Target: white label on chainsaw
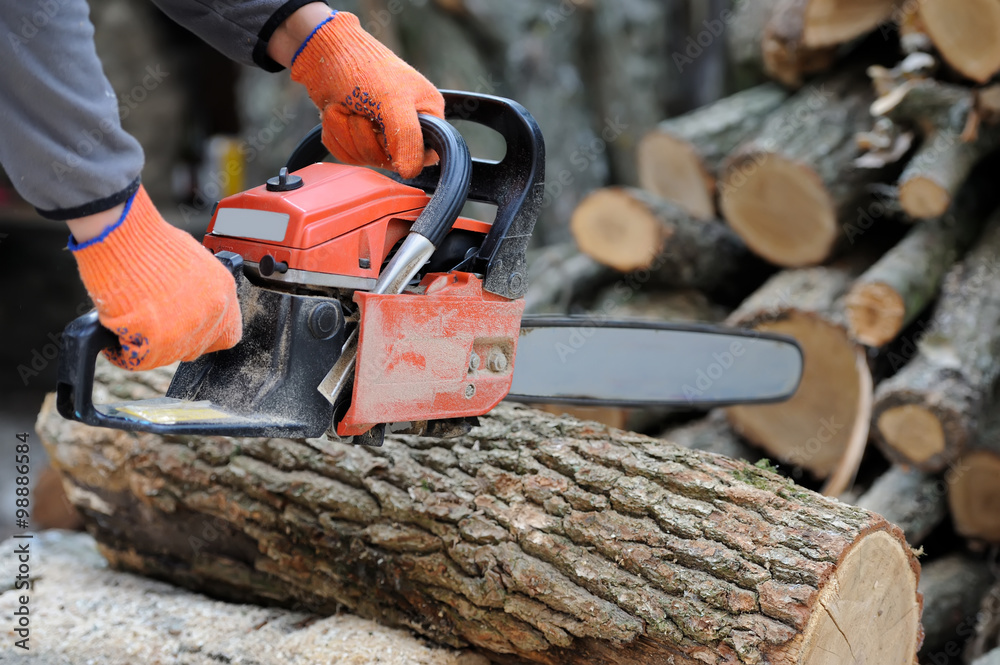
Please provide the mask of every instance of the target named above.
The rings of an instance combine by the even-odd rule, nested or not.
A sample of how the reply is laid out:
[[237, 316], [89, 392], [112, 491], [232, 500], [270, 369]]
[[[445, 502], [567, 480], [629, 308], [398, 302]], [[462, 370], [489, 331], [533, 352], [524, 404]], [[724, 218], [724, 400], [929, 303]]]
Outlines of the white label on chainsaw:
[[240, 208], [221, 208], [217, 211], [215, 224], [212, 233], [216, 235], [220, 235], [250, 239], [277, 242], [284, 241], [290, 218], [290, 214]]

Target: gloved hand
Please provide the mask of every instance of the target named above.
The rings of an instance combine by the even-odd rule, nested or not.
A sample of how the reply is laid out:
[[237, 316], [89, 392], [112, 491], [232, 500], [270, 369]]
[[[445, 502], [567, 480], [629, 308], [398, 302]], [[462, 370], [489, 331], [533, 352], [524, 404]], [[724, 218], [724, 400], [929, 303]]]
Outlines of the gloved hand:
[[104, 353], [115, 365], [132, 370], [147, 370], [177, 361], [191, 361], [206, 353], [230, 348], [240, 341], [242, 333], [242, 320], [233, 277], [220, 261], [188, 234], [168, 224], [157, 211], [141, 185], [126, 205], [122, 218], [98, 237], [80, 244], [71, 237], [69, 247], [75, 257], [83, 283], [94, 301], [101, 323], [119, 336], [122, 350]]
[[305, 85], [311, 98], [321, 111], [324, 144], [335, 158], [345, 163], [390, 168], [405, 178], [416, 177], [425, 164], [433, 163], [437, 156], [425, 149], [417, 114], [425, 113], [444, 118], [444, 100], [434, 85], [361, 28], [358, 17], [341, 10], [319, 25], [299, 49], [292, 61], [291, 73], [294, 80]]

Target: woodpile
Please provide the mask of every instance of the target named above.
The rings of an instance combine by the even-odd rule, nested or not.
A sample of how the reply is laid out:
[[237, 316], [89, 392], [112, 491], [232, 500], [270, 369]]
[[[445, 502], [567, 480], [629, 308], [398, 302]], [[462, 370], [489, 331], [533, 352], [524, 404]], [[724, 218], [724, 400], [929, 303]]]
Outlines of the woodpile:
[[[636, 156], [640, 188], [609, 187], [592, 192], [578, 204], [570, 224], [580, 255], [564, 248], [559, 266], [588, 266], [583, 275], [569, 278], [559, 297], [541, 292], [533, 310], [583, 314], [602, 312], [599, 289], [616, 291], [616, 304], [694, 289], [728, 312], [727, 325], [791, 335], [805, 352], [804, 378], [797, 394], [785, 404], [731, 407], [690, 422], [692, 413], [645, 420], [646, 431], [688, 447], [756, 461], [765, 455], [796, 481], [881, 514], [902, 529], [910, 544], [928, 549], [925, 624], [927, 640], [919, 662], [967, 664], [998, 647], [999, 619], [963, 661], [956, 658], [972, 634], [969, 621], [998, 571], [984, 562], [1000, 543], [1000, 186], [1000, 53], [995, 40], [998, 3], [916, 1], [909, 3], [777, 0], [739, 4], [727, 35], [743, 90], [706, 106], [659, 122], [640, 143]], [[719, 289], [737, 283], [744, 293]], [[881, 35], [864, 38], [880, 24]], [[554, 283], [558, 270], [540, 281]]]
[[[116, 568], [166, 580], [225, 599], [287, 605], [327, 616], [344, 609], [455, 648], [473, 647], [497, 663], [802, 663], [836, 665], [846, 662], [913, 663], [920, 637], [917, 559], [899, 530], [874, 513], [825, 498], [759, 466], [659, 440], [518, 407], [501, 406], [468, 436], [448, 441], [391, 435], [380, 449], [332, 442], [136, 434], [89, 427], [59, 418], [50, 395], [36, 425], [51, 458], [104, 555]], [[169, 371], [140, 377], [105, 365], [99, 372], [98, 397], [143, 397], [167, 382]]]

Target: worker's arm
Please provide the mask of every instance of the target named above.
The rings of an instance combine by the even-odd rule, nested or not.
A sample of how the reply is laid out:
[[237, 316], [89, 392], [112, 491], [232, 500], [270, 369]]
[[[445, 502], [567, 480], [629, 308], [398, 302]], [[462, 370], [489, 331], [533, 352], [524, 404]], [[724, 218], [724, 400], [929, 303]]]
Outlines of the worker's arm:
[[[118, 98], [104, 75], [94, 44], [94, 32], [85, 0], [66, 0], [42, 22], [34, 21], [35, 4], [0, 2], [0, 115], [0, 162], [20, 195], [48, 218], [67, 221], [73, 234], [68, 244], [103, 324], [118, 334], [121, 349], [109, 356], [118, 364], [133, 369], [147, 369], [233, 346], [240, 338], [242, 325], [233, 276], [190, 235], [166, 223], [139, 184], [144, 155], [137, 141], [120, 127]], [[152, 66], [145, 74], [153, 86], [159, 70]]]

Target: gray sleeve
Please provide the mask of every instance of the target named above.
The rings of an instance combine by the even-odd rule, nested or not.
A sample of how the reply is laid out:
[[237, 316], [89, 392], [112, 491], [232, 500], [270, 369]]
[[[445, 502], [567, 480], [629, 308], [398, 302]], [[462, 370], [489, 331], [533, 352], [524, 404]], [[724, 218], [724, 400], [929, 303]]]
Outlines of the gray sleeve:
[[279, 71], [284, 68], [268, 56], [266, 51], [270, 38], [281, 23], [294, 12], [304, 5], [323, 0], [153, 0], [158, 7], [171, 18], [204, 40], [229, 58], [246, 65], [256, 65], [267, 71]]
[[51, 219], [71, 219], [107, 210], [126, 200], [137, 187], [144, 160], [142, 148], [120, 125], [118, 99], [105, 76], [94, 45], [94, 30], [85, 0], [40, 0], [30, 3], [0, 2], [0, 139], [0, 162], [20, 195]]

